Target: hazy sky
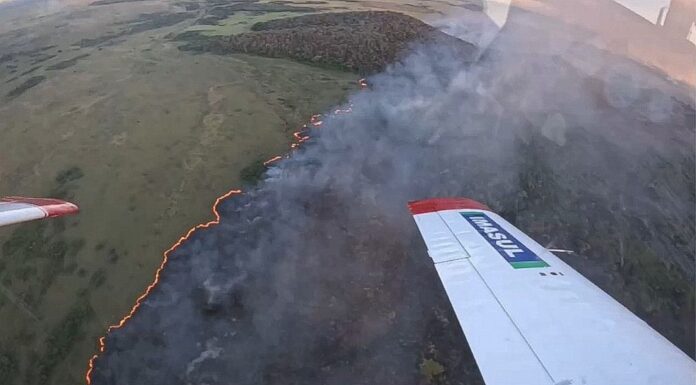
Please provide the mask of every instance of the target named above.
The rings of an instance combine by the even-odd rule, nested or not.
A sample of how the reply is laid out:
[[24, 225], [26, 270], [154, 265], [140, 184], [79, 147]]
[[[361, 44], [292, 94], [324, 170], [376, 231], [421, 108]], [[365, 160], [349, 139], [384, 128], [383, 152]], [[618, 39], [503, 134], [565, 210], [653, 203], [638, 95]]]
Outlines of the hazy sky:
[[[598, 0], [601, 1], [614, 1], [618, 3], [649, 20], [650, 22], [655, 23], [659, 14], [661, 8], [669, 5], [670, 0]], [[488, 0], [487, 3], [488, 7], [487, 14], [499, 25], [504, 24], [507, 18], [508, 9], [511, 2], [511, 0]], [[543, 0], [539, 1], [543, 3]]]
[[647, 19], [653, 23], [655, 23], [657, 19], [660, 9], [665, 6], [669, 6], [670, 0], [614, 0], [621, 4], [639, 14]]
[[[669, 5], [670, 0], [613, 0], [629, 8], [654, 23], [656, 22], [659, 11], [662, 7]], [[509, 0], [497, 0], [497, 2], [509, 4]], [[0, 3], [6, 2], [11, 0], [0, 0]], [[612, 0], [604, 0], [608, 2]], [[494, 1], [489, 2], [494, 4]]]

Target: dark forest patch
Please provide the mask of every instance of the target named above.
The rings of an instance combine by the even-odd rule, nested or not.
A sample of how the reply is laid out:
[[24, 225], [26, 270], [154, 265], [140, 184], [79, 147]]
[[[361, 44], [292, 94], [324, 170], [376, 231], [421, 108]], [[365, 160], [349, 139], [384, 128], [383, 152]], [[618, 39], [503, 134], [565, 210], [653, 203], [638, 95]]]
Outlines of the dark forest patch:
[[289, 58], [304, 62], [341, 68], [362, 73], [374, 73], [394, 62], [414, 43], [433, 42], [450, 46], [457, 50], [464, 61], [472, 60], [476, 51], [476, 46], [445, 34], [413, 17], [393, 12], [376, 12], [370, 11], [315, 14], [274, 20], [254, 24], [251, 32], [228, 36], [205, 37], [199, 34], [186, 33], [179, 35], [177, 39], [190, 41], [180, 49], [186, 50], [211, 52], [220, 54], [235, 53], [244, 53], [270, 57]]

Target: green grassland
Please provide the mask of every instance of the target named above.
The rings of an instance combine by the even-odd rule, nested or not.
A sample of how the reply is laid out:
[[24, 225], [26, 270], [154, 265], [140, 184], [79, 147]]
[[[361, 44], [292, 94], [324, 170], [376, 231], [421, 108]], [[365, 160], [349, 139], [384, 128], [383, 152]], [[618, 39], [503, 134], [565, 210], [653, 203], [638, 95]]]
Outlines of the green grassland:
[[[73, 200], [81, 206], [81, 213], [75, 217], [0, 228], [0, 384], [82, 384], [88, 358], [95, 352], [97, 338], [124, 315], [152, 278], [165, 250], [193, 225], [210, 220], [212, 201], [227, 191], [255, 181], [254, 165], [288, 150], [294, 131], [315, 113], [338, 103], [357, 88], [357, 75], [283, 60], [240, 55], [195, 55], [179, 51], [169, 37], [190, 27], [190, 20], [175, 25], [155, 24], [141, 32], [125, 33], [110, 18], [108, 8], [87, 6], [65, 9], [40, 19], [27, 17], [22, 25], [8, 23], [0, 31], [0, 53], [22, 45], [41, 46], [34, 52], [21, 52], [0, 67], [0, 130], [4, 144], [0, 159], [0, 195], [56, 196]], [[124, 22], [143, 19], [138, 13], [163, 11], [150, 3], [117, 4]], [[11, 30], [33, 29], [38, 39], [30, 42]], [[68, 16], [83, 29], [61, 27]], [[260, 14], [250, 21], [271, 18]], [[238, 13], [237, 24], [247, 16]]]

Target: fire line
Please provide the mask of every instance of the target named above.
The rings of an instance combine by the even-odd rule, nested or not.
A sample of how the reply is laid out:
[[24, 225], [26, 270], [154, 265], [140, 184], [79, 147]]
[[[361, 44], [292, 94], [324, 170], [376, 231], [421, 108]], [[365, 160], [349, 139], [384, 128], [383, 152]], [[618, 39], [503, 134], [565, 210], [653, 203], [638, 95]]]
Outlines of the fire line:
[[219, 224], [221, 218], [217, 208], [221, 201], [233, 195], [241, 194], [242, 190], [232, 190], [217, 198], [212, 209], [215, 219], [204, 224], [199, 224], [192, 228], [171, 247], [164, 252], [162, 262], [156, 271], [154, 280], [138, 298], [128, 314], [119, 321], [119, 323], [109, 326], [105, 335], [99, 338], [98, 342], [99, 344], [98, 352], [91, 357], [88, 363], [88, 368], [85, 379], [87, 384], [91, 385], [91, 377], [94, 367], [94, 362], [105, 349], [106, 336], [112, 331], [123, 327], [133, 316], [142, 303], [159, 282], [160, 276], [162, 271], [167, 264], [170, 253], [172, 252], [198, 230]]
[[[220, 223], [221, 218], [217, 209], [219, 204], [224, 200], [234, 195], [242, 194], [242, 190], [234, 189], [217, 198], [212, 207], [212, 209], [215, 219], [206, 223], [197, 225], [192, 228], [173, 245], [163, 253], [163, 259], [160, 265], [157, 269], [153, 281], [148, 285], [146, 289], [136, 300], [129, 313], [125, 316], [116, 324], [109, 326], [105, 334], [98, 339], [98, 351], [88, 360], [88, 368], [85, 376], [86, 384], [91, 385], [95, 362], [106, 349], [106, 338], [111, 331], [122, 328], [134, 315], [143, 302], [159, 282], [161, 274], [168, 261], [170, 254], [198, 230], [211, 227]], [[311, 138], [307, 134], [308, 128], [306, 123], [300, 130], [293, 133], [295, 142], [290, 145], [291, 150], [296, 149], [303, 143]], [[316, 114], [311, 116], [309, 124], [316, 128], [321, 127], [323, 123], [321, 114]], [[333, 115], [350, 114], [353, 110], [352, 102], [347, 108], [343, 109], [340, 108], [333, 111]], [[264, 162], [265, 167], [283, 158], [285, 156], [277, 155]], [[368, 84], [365, 79], [361, 79], [357, 82], [362, 90], [368, 88]]]

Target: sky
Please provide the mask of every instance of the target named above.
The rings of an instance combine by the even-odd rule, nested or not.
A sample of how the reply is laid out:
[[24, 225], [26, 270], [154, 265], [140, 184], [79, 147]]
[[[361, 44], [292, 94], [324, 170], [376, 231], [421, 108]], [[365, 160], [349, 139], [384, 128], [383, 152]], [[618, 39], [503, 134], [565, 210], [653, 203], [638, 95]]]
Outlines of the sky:
[[669, 5], [670, 0], [614, 0], [618, 3], [632, 10], [636, 13], [642, 16], [651, 22], [655, 23], [659, 14], [661, 8]]
[[[660, 9], [665, 6], [669, 5], [670, 0], [614, 0], [637, 13], [655, 24]], [[498, 0], [497, 2], [509, 4], [509, 0]], [[0, 3], [11, 1], [12, 0], [0, 0]]]
[[[669, 5], [670, 0], [602, 0], [605, 1], [614, 1], [629, 9], [653, 23], [655, 23], [658, 17], [660, 9]], [[487, 12], [490, 18], [500, 26], [505, 23], [507, 16], [508, 10], [511, 0], [487, 0], [488, 9]]]

